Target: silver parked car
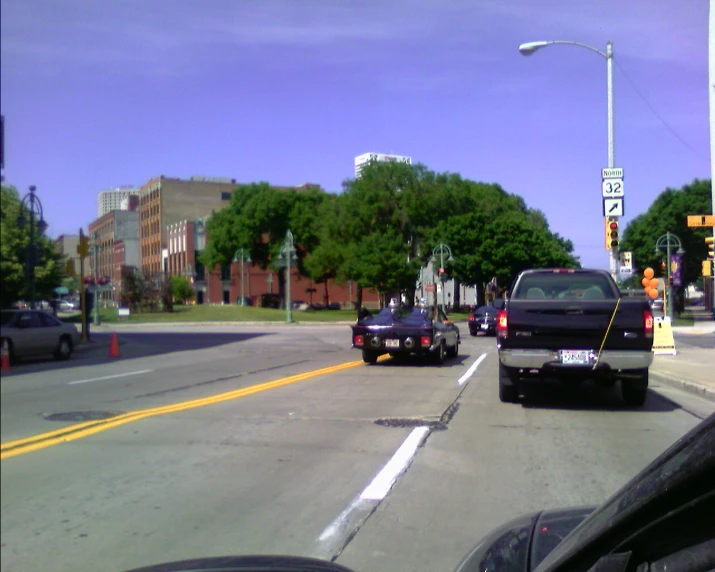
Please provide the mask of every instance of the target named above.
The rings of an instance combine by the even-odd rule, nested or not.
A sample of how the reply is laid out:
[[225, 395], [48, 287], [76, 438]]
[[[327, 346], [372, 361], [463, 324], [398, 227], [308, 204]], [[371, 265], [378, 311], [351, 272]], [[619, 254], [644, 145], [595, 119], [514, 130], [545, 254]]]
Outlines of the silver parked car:
[[57, 360], [68, 360], [81, 338], [75, 324], [65, 323], [45, 312], [38, 310], [2, 310], [0, 314], [0, 340], [4, 344], [7, 339], [11, 362], [15, 358], [53, 354]]

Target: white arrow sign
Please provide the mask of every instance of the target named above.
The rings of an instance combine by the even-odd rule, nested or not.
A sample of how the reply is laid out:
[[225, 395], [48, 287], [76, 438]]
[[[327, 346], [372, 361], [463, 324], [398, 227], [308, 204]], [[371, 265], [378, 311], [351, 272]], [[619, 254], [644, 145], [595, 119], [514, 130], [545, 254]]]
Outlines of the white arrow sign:
[[603, 201], [603, 211], [604, 217], [620, 217], [624, 216], [624, 202], [623, 198], [604, 198]]

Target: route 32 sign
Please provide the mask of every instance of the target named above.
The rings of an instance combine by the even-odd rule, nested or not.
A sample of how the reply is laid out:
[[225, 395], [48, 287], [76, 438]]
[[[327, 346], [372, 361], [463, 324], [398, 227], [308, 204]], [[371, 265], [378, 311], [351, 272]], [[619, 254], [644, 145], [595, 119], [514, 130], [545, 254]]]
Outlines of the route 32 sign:
[[624, 197], [624, 188], [623, 179], [606, 179], [602, 181], [602, 194], [603, 198], [607, 198]]

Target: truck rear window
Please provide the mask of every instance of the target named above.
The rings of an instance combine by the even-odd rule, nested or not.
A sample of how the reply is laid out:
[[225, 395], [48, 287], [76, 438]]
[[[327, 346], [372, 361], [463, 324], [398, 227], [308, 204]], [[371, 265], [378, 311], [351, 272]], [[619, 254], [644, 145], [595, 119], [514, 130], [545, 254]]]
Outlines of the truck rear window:
[[548, 299], [553, 300], [615, 300], [617, 295], [607, 277], [600, 274], [576, 273], [536, 273], [526, 275], [522, 277], [512, 295], [513, 299], [528, 300]]

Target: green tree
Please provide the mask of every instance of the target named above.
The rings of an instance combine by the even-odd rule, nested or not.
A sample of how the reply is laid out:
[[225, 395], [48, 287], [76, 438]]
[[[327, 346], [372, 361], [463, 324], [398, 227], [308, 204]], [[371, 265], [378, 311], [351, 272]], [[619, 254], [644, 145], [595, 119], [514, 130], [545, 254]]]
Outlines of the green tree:
[[632, 219], [623, 232], [620, 250], [633, 252], [634, 265], [637, 270], [638, 276], [642, 277], [642, 270], [648, 267], [654, 268], [657, 277], [664, 277], [666, 273], [660, 267], [665, 261], [664, 251], [656, 251], [655, 246], [658, 239], [667, 232], [674, 233], [680, 240], [686, 253], [683, 257], [683, 285], [676, 289], [676, 310], [682, 311], [684, 304], [684, 290], [687, 285], [698, 280], [701, 273], [701, 263], [706, 257], [707, 249], [704, 241], [705, 237], [711, 235], [711, 229], [687, 227], [687, 216], [708, 213], [711, 208], [711, 180], [695, 180], [679, 189], [668, 188], [660, 194], [650, 206], [646, 212]]
[[[7, 308], [20, 299], [29, 299], [31, 293], [29, 277], [26, 273], [26, 261], [30, 239], [29, 223], [22, 231], [16, 222], [21, 213], [29, 220], [29, 213], [21, 204], [21, 200], [15, 187], [2, 185], [0, 207], [0, 277], [0, 306]], [[57, 251], [55, 244], [48, 238], [40, 235], [35, 226], [34, 241], [37, 251], [35, 271], [36, 300], [51, 299], [54, 295], [54, 289], [61, 284], [64, 273], [64, 264], [61, 256]]]
[[191, 282], [188, 278], [181, 276], [172, 276], [170, 279], [171, 288], [174, 300], [184, 304], [193, 298], [195, 293]]

